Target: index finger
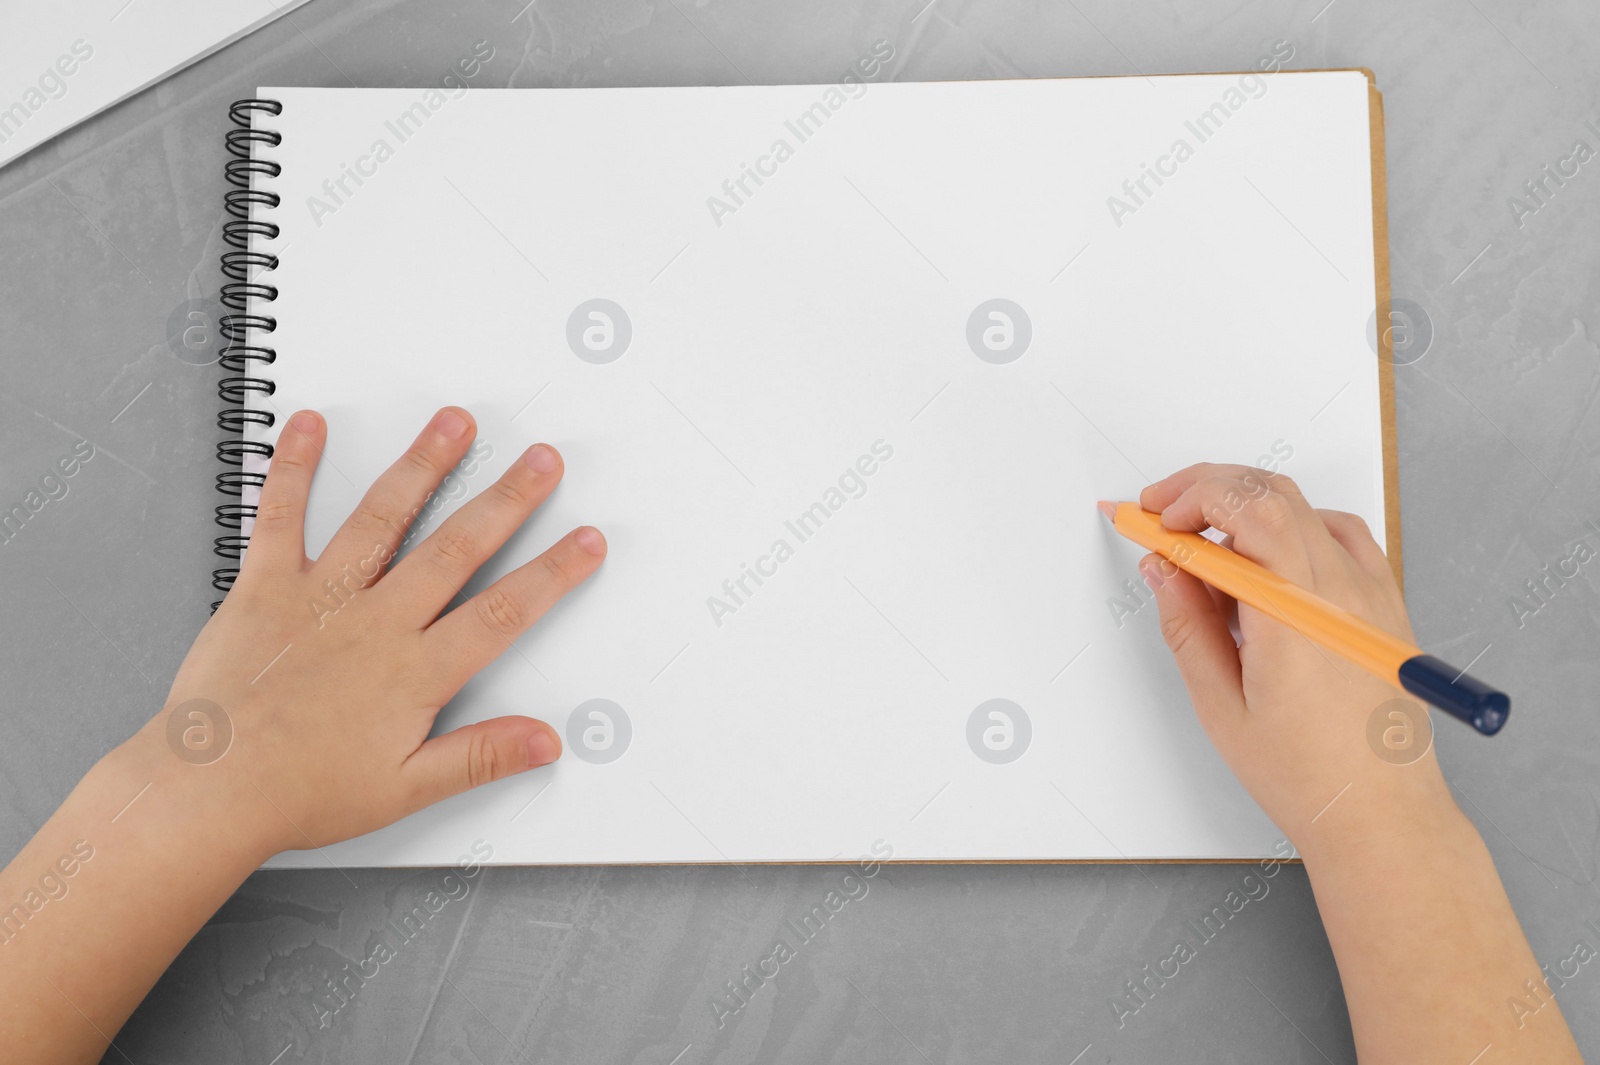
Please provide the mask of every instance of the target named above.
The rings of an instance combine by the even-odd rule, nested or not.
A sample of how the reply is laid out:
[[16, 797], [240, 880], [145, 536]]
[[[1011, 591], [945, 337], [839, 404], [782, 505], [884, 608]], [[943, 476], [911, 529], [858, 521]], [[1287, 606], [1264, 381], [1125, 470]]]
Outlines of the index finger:
[[1163, 512], [1195, 484], [1207, 477], [1225, 477], [1243, 481], [1251, 475], [1270, 484], [1273, 479], [1289, 480], [1257, 467], [1238, 464], [1201, 462], [1193, 464], [1152, 483], [1141, 491], [1138, 501], [1143, 509], [1158, 513]]
[[1208, 527], [1233, 537], [1236, 552], [1303, 586], [1312, 588], [1317, 570], [1327, 568], [1325, 556], [1319, 566], [1316, 557], [1338, 549], [1291, 479], [1248, 466], [1203, 463], [1192, 466], [1146, 489], [1141, 495], [1141, 506], [1160, 512], [1163, 526], [1177, 531], [1198, 532]]
[[428, 646], [445, 661], [457, 664], [461, 683], [504, 653], [517, 639], [564, 596], [600, 568], [608, 546], [599, 530], [586, 526], [573, 531], [534, 560], [509, 573], [459, 607], [441, 616], [427, 630]]

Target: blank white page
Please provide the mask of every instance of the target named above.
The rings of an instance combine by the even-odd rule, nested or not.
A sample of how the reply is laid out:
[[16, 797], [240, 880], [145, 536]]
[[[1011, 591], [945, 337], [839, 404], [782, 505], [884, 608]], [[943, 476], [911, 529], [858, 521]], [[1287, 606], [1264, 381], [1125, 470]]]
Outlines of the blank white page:
[[1241, 789], [1198, 726], [1134, 567], [1142, 552], [1115, 537], [1094, 506], [1195, 461], [1267, 462], [1298, 480], [1317, 505], [1359, 512], [1384, 539], [1379, 367], [1367, 337], [1375, 305], [1368, 80], [1357, 72], [847, 86], [474, 91], [262, 89], [284, 112], [256, 123], [282, 132], [276, 193], [276, 287], [272, 410], [321, 409], [331, 430], [307, 525], [313, 555], [439, 405], [457, 402], [477, 415], [481, 461], [453, 477], [427, 530], [539, 440], [565, 456], [564, 484], [467, 590], [473, 593], [582, 523], [598, 525], [611, 544], [605, 566], [445, 708], [437, 729], [519, 711], [549, 720], [568, 742], [560, 762], [445, 803], [365, 839], [275, 860], [278, 866], [450, 864], [483, 839], [502, 863], [827, 861], [874, 853], [924, 860], [1239, 858], [1270, 855], [1281, 835]]

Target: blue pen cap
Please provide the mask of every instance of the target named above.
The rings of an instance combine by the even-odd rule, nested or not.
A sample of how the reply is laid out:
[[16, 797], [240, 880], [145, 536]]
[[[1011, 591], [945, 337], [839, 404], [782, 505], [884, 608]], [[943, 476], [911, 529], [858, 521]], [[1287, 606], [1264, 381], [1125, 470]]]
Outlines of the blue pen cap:
[[1404, 662], [1399, 670], [1399, 679], [1405, 690], [1467, 723], [1484, 735], [1494, 735], [1502, 728], [1509, 714], [1510, 700], [1506, 694], [1485, 684], [1431, 655], [1419, 655]]

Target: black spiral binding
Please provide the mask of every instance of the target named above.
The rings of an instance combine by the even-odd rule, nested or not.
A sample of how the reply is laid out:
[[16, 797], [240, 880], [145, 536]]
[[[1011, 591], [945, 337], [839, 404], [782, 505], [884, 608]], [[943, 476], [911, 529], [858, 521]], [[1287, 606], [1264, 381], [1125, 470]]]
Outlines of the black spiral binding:
[[[221, 255], [221, 270], [229, 280], [221, 286], [221, 303], [235, 313], [222, 315], [218, 328], [228, 343], [219, 353], [219, 364], [232, 374], [219, 382], [219, 396], [226, 404], [218, 416], [218, 426], [231, 435], [218, 443], [217, 458], [229, 466], [242, 467], [248, 455], [270, 459], [274, 448], [269, 444], [240, 438], [248, 423], [271, 428], [275, 414], [248, 406], [252, 393], [268, 398], [276, 389], [272, 379], [250, 375], [251, 363], [269, 366], [276, 360], [276, 349], [259, 343], [259, 334], [270, 334], [278, 323], [270, 316], [251, 312], [251, 301], [270, 302], [278, 296], [277, 287], [257, 281], [260, 272], [276, 269], [278, 258], [249, 248], [254, 235], [270, 240], [279, 236], [279, 227], [260, 216], [281, 203], [277, 193], [253, 186], [256, 178], [270, 179], [281, 175], [281, 166], [256, 154], [257, 147], [272, 148], [282, 143], [280, 133], [253, 125], [253, 112], [281, 115], [282, 103], [274, 100], [246, 99], [233, 102], [228, 112], [234, 127], [227, 132], [226, 178], [233, 187], [225, 195], [226, 211], [233, 217], [224, 224], [224, 241], [234, 249]], [[256, 517], [255, 505], [227, 502], [216, 507], [216, 524], [240, 532], [215, 538], [215, 554], [238, 561], [250, 539], [242, 533], [245, 520]], [[261, 488], [265, 475], [238, 469], [219, 473], [216, 489], [227, 496], [242, 497], [246, 488]], [[226, 594], [240, 571], [235, 565], [213, 570], [213, 587]]]

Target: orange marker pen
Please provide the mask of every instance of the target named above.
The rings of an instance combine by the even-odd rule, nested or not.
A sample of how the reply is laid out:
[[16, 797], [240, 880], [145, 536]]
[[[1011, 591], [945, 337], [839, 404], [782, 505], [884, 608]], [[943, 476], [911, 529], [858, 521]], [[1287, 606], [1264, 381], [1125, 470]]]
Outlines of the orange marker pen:
[[1158, 514], [1142, 509], [1137, 503], [1101, 501], [1098, 505], [1118, 533], [1228, 595], [1289, 626], [1312, 641], [1469, 724], [1485, 735], [1493, 735], [1503, 727], [1510, 710], [1509, 697], [1391, 634], [1199, 534], [1165, 529]]

